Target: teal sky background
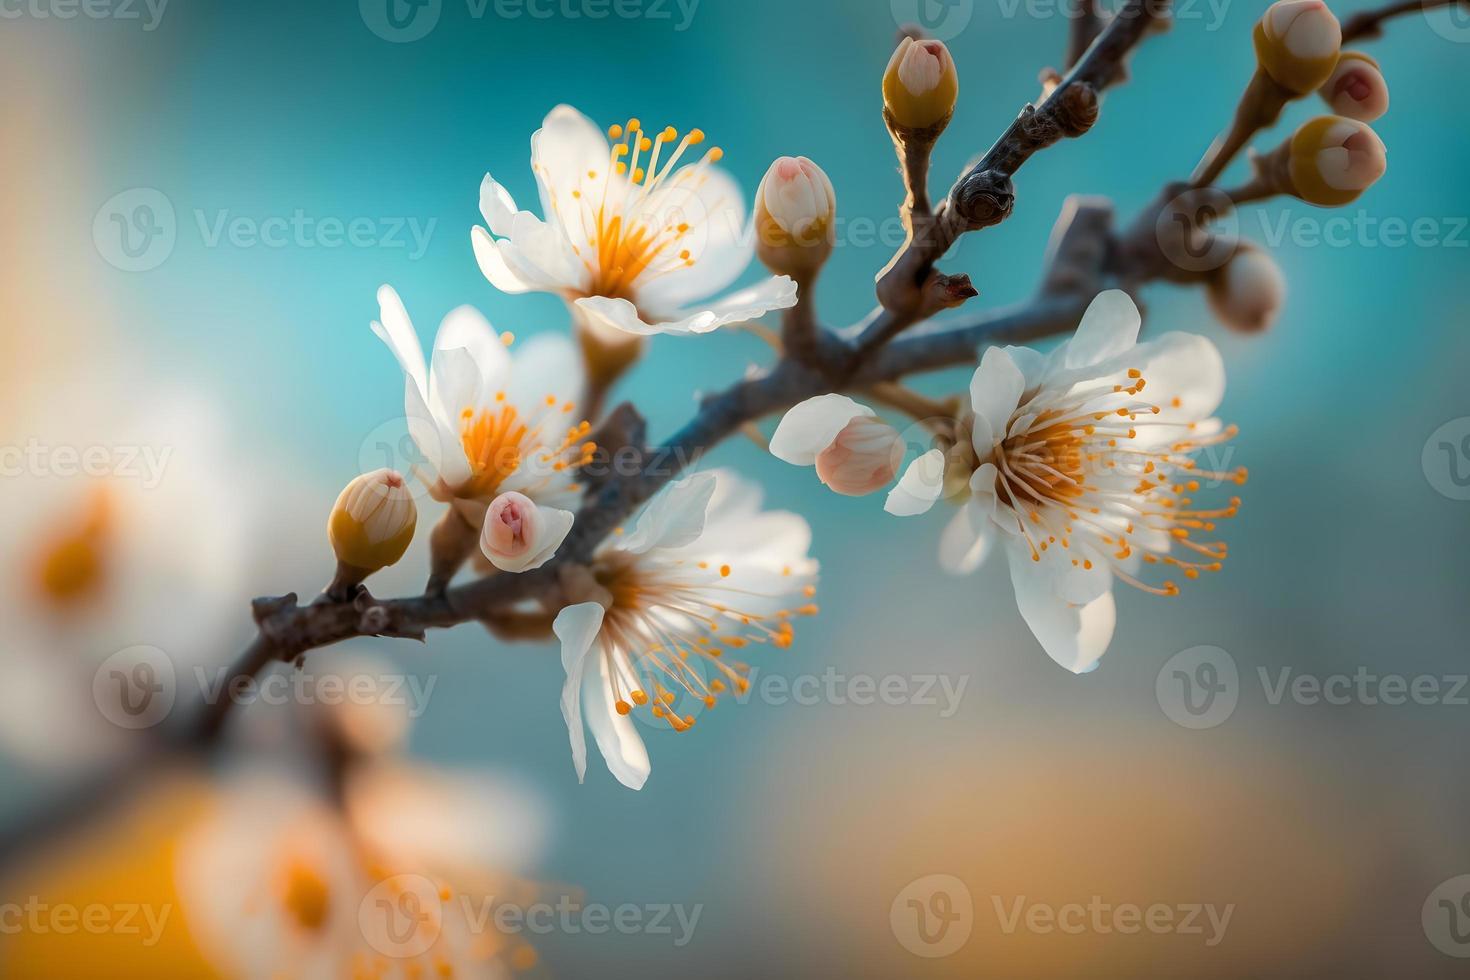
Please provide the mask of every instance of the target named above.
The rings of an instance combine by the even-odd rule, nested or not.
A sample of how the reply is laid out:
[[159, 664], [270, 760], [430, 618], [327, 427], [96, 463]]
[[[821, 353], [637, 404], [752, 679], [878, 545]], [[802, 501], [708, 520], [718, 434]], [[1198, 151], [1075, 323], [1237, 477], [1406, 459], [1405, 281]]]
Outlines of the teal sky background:
[[[963, 877], [989, 916], [987, 872], [1001, 861], [983, 842], [1025, 838], [1028, 815], [1056, 841], [1058, 863], [1090, 847], [1141, 855], [1137, 868], [1087, 867], [1075, 891], [1151, 897], [1154, 863], [1198, 869], [1161, 899], [1240, 902], [1233, 948], [1160, 947], [1159, 956], [1205, 976], [1266, 967], [1299, 974], [1394, 962], [1427, 977], [1452, 973], [1420, 932], [1420, 903], [1439, 881], [1470, 870], [1464, 707], [1271, 705], [1256, 672], [1456, 674], [1467, 668], [1470, 504], [1437, 493], [1420, 460], [1431, 432], [1469, 414], [1470, 132], [1459, 96], [1470, 60], [1470, 22], [1445, 12], [1404, 17], [1370, 47], [1389, 79], [1394, 105], [1374, 127], [1388, 145], [1388, 176], [1357, 203], [1335, 213], [1278, 201], [1240, 215], [1241, 233], [1273, 246], [1291, 291], [1277, 328], [1262, 337], [1233, 336], [1212, 320], [1200, 293], [1151, 287], [1149, 329], [1202, 331], [1220, 344], [1231, 379], [1221, 416], [1241, 426], [1231, 462], [1252, 470], [1226, 569], [1167, 601], [1121, 590], [1119, 631], [1098, 673], [1072, 678], [1049, 662], [1018, 617], [1000, 564], [962, 581], [942, 575], [933, 558], [942, 519], [889, 520], [879, 498], [843, 499], [740, 440], [710, 456], [762, 481], [770, 504], [807, 515], [823, 565], [822, 616], [802, 629], [794, 652], [753, 661], [765, 673], [942, 674], [969, 679], [956, 714], [913, 705], [722, 705], [687, 736], [648, 735], [654, 774], [637, 795], [615, 784], [593, 754], [586, 785], [576, 785], [557, 702], [563, 672], [551, 647], [504, 647], [471, 626], [432, 638], [427, 650], [364, 643], [440, 680], [413, 747], [435, 761], [511, 770], [548, 800], [556, 822], [545, 877], [580, 884], [594, 901], [703, 903], [703, 917], [688, 949], [659, 936], [551, 936], [537, 943], [558, 976], [641, 968], [658, 975], [953, 975], [959, 962], [911, 958], [888, 933], [889, 901], [908, 880], [938, 871]], [[57, 256], [57, 271], [109, 311], [92, 329], [143, 354], [154, 378], [186, 378], [214, 392], [233, 421], [240, 454], [262, 459], [261, 494], [277, 480], [303, 484], [324, 515], [376, 427], [402, 414], [401, 375], [368, 326], [381, 282], [398, 288], [426, 342], [449, 309], [468, 302], [520, 337], [568, 328], [560, 300], [498, 294], [478, 273], [469, 242], [481, 176], [491, 171], [525, 208], [536, 206], [527, 141], [551, 106], [567, 101], [604, 125], [628, 118], [706, 130], [748, 192], [778, 154], [809, 155], [830, 174], [847, 229], [819, 286], [822, 319], [845, 326], [872, 308], [872, 277], [893, 252], [900, 184], [880, 115], [879, 79], [897, 28], [888, 0], [701, 0], [685, 28], [672, 1], [666, 18], [508, 18], [444, 0], [436, 28], [417, 42], [390, 43], [370, 30], [357, 2], [171, 2], [156, 30], [115, 21], [0, 22], [0, 38], [64, 51], [70, 112], [92, 157], [55, 222], [76, 232]], [[1172, 31], [1144, 45], [1092, 133], [1039, 154], [1018, 175], [1014, 218], [965, 240], [942, 265], [972, 275], [982, 295], [958, 315], [1024, 300], [1035, 288], [1048, 231], [1068, 194], [1106, 194], [1126, 221], [1168, 180], [1185, 176], [1228, 117], [1254, 64], [1248, 35], [1265, 2], [1186, 5]], [[974, 0], [968, 25], [948, 40], [961, 74], [960, 105], [935, 157], [939, 187], [999, 134], [1063, 53], [1067, 25], [1054, 4]], [[695, 390], [722, 387], [768, 352], [748, 333], [660, 339], [620, 391], [646, 414], [655, 440], [689, 417]], [[202, 229], [220, 218], [289, 216], [433, 225], [422, 256], [412, 247], [211, 247]], [[1181, 729], [1158, 709], [1154, 678], [1169, 656], [1202, 643], [1228, 649], [1246, 681], [1236, 716], [1210, 732]], [[178, 213], [177, 246], [154, 271], [120, 272], [91, 246], [91, 217], [110, 196], [138, 186], [161, 190]], [[308, 540], [260, 568], [259, 592], [312, 591], [329, 572], [326, 541]], [[1137, 840], [1176, 819], [1188, 799], [1213, 803], [1202, 838], [1153, 854]], [[1152, 946], [1121, 938], [1085, 949], [1096, 971], [1122, 973]], [[1431, 221], [1439, 244], [1392, 246], [1375, 220]], [[1006, 975], [1063, 975], [1083, 949], [1072, 945]], [[1341, 246], [1293, 239], [1338, 216], [1360, 222]], [[1010, 941], [990, 924], [966, 963], [1005, 958]], [[1336, 940], [1325, 939], [1311, 883], [1329, 880]], [[1292, 106], [1266, 147], [1323, 107], [1314, 101]], [[423, 563], [390, 577], [378, 592], [413, 591]], [[1281, 844], [1282, 835], [1326, 838], [1325, 855]], [[965, 371], [924, 379], [928, 391], [958, 389]]]

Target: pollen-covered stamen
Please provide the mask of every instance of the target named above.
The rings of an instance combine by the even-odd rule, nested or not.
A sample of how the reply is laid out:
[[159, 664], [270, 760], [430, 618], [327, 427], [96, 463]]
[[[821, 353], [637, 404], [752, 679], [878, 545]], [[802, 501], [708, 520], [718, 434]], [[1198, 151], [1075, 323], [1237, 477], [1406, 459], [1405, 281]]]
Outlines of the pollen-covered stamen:
[[472, 473], [469, 483], [459, 491], [460, 495], [475, 498], [494, 495], [510, 476], [526, 468], [534, 479], [525, 483], [522, 492], [532, 493], [592, 461], [597, 448], [587, 437], [591, 430], [591, 422], [583, 420], [562, 429], [563, 420], [574, 411], [574, 404], [549, 395], [526, 415], [500, 391], [489, 408], [467, 407], [461, 411], [460, 428], [461, 442]]
[[34, 581], [39, 595], [46, 603], [58, 607], [69, 608], [98, 594], [105, 585], [114, 528], [112, 497], [105, 487], [98, 487], [91, 494], [82, 512], [48, 535], [35, 556]]
[[[607, 133], [613, 141], [606, 170], [587, 170], [571, 195], [581, 209], [578, 215], [560, 215], [567, 227], [580, 228], [585, 244], [573, 243], [573, 249], [589, 272], [588, 294], [634, 300], [636, 289], [655, 277], [694, 265], [703, 227], [732, 202], [702, 201], [696, 194], [708, 178], [708, 168], [724, 157], [721, 148], [712, 147], [693, 165], [678, 166], [686, 151], [705, 142], [705, 134], [697, 128], [681, 136], [670, 126], [649, 137], [638, 118], [631, 118], [625, 126], [612, 126]], [[667, 159], [663, 159], [665, 147], [674, 146]]]
[[712, 708], [725, 691], [747, 691], [749, 666], [727, 655], [759, 643], [789, 649], [795, 637], [793, 617], [817, 614], [816, 606], [807, 601], [773, 611], [758, 612], [788, 597], [809, 600], [816, 594], [813, 585], [768, 593], [730, 584], [738, 578], [730, 565], [678, 560], [654, 564], [615, 555], [598, 576], [614, 598], [603, 625], [604, 654], [609, 657], [615, 708], [625, 715], [645, 705], [652, 716], [679, 732], [693, 726], [694, 716], [678, 714], [674, 706], [681, 695], [692, 697]]
[[[1224, 506], [1196, 507], [1190, 495], [1202, 489], [1202, 481], [1245, 483], [1246, 470], [1200, 470], [1194, 454], [1234, 438], [1236, 427], [1198, 435], [1199, 424], [1171, 421], [1159, 406], [1139, 398], [1148, 383], [1137, 369], [1128, 371], [1128, 382], [1072, 390], [1059, 397], [1022, 403], [994, 445], [991, 458], [997, 470], [995, 492], [1037, 562], [1054, 547], [1068, 553], [1072, 566], [1090, 571], [1096, 558], [1107, 562], [1120, 580], [1152, 594], [1176, 595], [1180, 587], [1172, 580], [1155, 587], [1136, 578], [1128, 569], [1136, 555], [1146, 564], [1170, 566], [1189, 579], [1220, 568], [1228, 550], [1223, 542], [1197, 540], [1196, 535], [1214, 532], [1217, 521], [1235, 517], [1241, 501], [1236, 496]], [[1170, 554], [1175, 547], [1195, 553], [1203, 560], [1187, 560]], [[1180, 399], [1172, 398], [1169, 406], [1180, 408]]]

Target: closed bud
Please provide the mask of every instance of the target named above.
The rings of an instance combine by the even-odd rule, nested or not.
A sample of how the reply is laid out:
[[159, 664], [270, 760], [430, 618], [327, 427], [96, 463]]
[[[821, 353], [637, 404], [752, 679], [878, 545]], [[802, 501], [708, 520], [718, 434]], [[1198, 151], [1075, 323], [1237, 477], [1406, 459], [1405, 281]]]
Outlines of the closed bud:
[[755, 223], [757, 252], [763, 263], [774, 272], [797, 277], [814, 271], [826, 261], [832, 250], [835, 215], [835, 194], [832, 184], [822, 169], [806, 157], [780, 157], [773, 163], [762, 180], [756, 195]]
[[346, 564], [371, 572], [394, 564], [403, 556], [412, 540], [416, 525], [416, 506], [401, 474], [388, 468], [358, 476], [342, 491], [332, 512], [328, 528], [330, 541], [339, 560]]
[[1386, 148], [1375, 132], [1362, 122], [1337, 116], [1324, 116], [1310, 121], [1298, 129], [1289, 142], [1288, 171], [1291, 193], [1308, 203], [1324, 207], [1342, 206], [1354, 200], [1386, 173]]
[[345, 598], [369, 575], [400, 560], [413, 539], [417, 516], [416, 506], [401, 474], [390, 469], [381, 469], [356, 477], [343, 491], [337, 500], [328, 522], [328, 537], [338, 560], [338, 574], [327, 593], [335, 598]]
[[810, 398], [789, 410], [778, 426], [770, 441], [770, 451], [778, 458], [795, 465], [815, 466], [819, 479], [837, 493], [854, 496], [871, 493], [893, 480], [904, 455], [903, 439], [897, 431], [877, 418], [872, 410], [843, 395], [828, 394]]
[[1387, 84], [1375, 59], [1363, 52], [1349, 51], [1342, 53], [1336, 68], [1318, 92], [1336, 114], [1364, 122], [1371, 122], [1382, 116], [1389, 107], [1389, 93]]
[[508, 491], [497, 496], [489, 506], [480, 536], [481, 550], [492, 565], [505, 572], [521, 572], [538, 568], [552, 558], [570, 530], [575, 516], [571, 512], [548, 507], [541, 507], [522, 493]]
[[1320, 88], [1332, 74], [1337, 63], [1342, 37], [1339, 21], [1321, 0], [1280, 0], [1269, 8], [1254, 29], [1254, 41], [1258, 64], [1278, 85], [1295, 96], [1303, 96]]
[[904, 455], [902, 436], [893, 427], [872, 416], [858, 416], [848, 423], [830, 444], [816, 456], [815, 467], [819, 479], [834, 492], [849, 496], [862, 496], [887, 486], [895, 477]]
[[1285, 300], [1286, 284], [1280, 269], [1268, 253], [1248, 243], [1242, 243], [1235, 255], [1207, 281], [1207, 295], [1212, 308], [1219, 320], [1231, 329], [1245, 333], [1259, 332], [1269, 328], [1274, 322]]
[[948, 50], [942, 42], [905, 37], [893, 54], [883, 79], [884, 103], [897, 126], [913, 130], [920, 130], [944, 125], [952, 114], [958, 95], [958, 77], [956, 67]]

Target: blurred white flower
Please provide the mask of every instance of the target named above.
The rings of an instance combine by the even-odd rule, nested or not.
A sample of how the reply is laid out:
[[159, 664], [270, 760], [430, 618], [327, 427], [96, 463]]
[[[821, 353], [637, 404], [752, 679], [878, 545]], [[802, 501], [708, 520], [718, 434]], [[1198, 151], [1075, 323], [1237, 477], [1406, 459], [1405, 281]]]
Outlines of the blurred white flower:
[[200, 949], [224, 975], [243, 978], [336, 978], [346, 976], [500, 978], [535, 953], [516, 937], [500, 933], [483, 903], [493, 899], [514, 902], [518, 870], [537, 860], [545, 821], [538, 805], [518, 791], [485, 776], [443, 772], [375, 762], [350, 773], [340, 807], [333, 805], [309, 782], [284, 770], [257, 768], [226, 781], [210, 809], [180, 842], [174, 867], [184, 914]]
[[554, 292], [575, 305], [593, 327], [639, 335], [704, 333], [794, 305], [797, 285], [787, 277], [771, 278], [715, 301], [709, 298], [730, 286], [747, 267], [754, 251], [745, 234], [746, 212], [740, 189], [727, 174], [713, 165], [723, 157], [720, 148], [705, 150], [696, 162], [679, 166], [686, 152], [704, 143], [704, 133], [696, 128], [681, 137], [672, 127], [647, 135], [637, 118], [608, 130], [614, 145], [590, 120], [568, 105], [553, 108], [532, 140], [532, 166], [541, 194], [544, 219], [518, 209], [508, 191], [487, 174], [481, 186], [480, 207], [488, 227], [476, 227], [471, 237], [481, 270], [493, 285], [506, 293]]
[[[1168, 566], [1188, 580], [1221, 567], [1227, 546], [1199, 538], [1215, 529], [1215, 521], [1235, 516], [1238, 497], [1221, 506], [1198, 505], [1192, 497], [1204, 481], [1244, 483], [1245, 469], [1224, 472], [1199, 468], [1193, 454], [1231, 439], [1236, 431], [1210, 417], [1224, 396], [1225, 376], [1220, 354], [1208, 339], [1176, 332], [1139, 345], [1140, 314], [1127, 294], [1113, 289], [1094, 299], [1074, 336], [1046, 355], [1021, 347], [987, 349], [970, 385], [973, 418], [968, 499], [943, 533], [939, 560], [948, 571], [965, 574], [980, 566], [998, 539], [1004, 544], [1019, 610], [1048, 654], [1061, 665], [1078, 674], [1092, 669], [1106, 650], [1116, 625], [1112, 585], [1116, 579], [1158, 596], [1179, 592], [1173, 579], [1154, 586], [1138, 577], [1142, 565]], [[944, 468], [921, 456], [906, 476], [937, 499], [943, 488]]]
[[542, 504], [570, 506], [578, 496], [577, 469], [588, 461], [595, 447], [585, 440], [591, 425], [574, 414], [581, 394], [580, 356], [567, 338], [546, 334], [527, 341], [512, 354], [479, 311], [467, 306], [452, 311], [441, 324], [427, 367], [415, 330], [397, 293], [386, 285], [379, 290], [381, 318], [372, 329], [387, 344], [405, 373], [405, 410], [410, 433], [428, 468], [419, 475], [436, 500], [454, 503], [471, 527], [480, 528], [489, 502], [500, 492], [515, 490]]
[[[249, 626], [248, 607], [242, 600], [255, 504], [244, 469], [212, 405], [189, 394], [170, 392], [109, 398], [105, 382], [55, 394], [30, 418], [12, 422], [8, 432], [26, 452], [19, 470], [3, 480], [7, 519], [0, 527], [0, 544], [10, 559], [0, 571], [0, 619], [6, 624], [1, 656], [7, 682], [0, 686], [0, 743], [23, 760], [51, 773], [107, 760], [134, 746], [126, 732], [165, 720], [153, 707], [155, 694], [192, 706], [197, 674], [223, 664]], [[152, 661], [120, 663], [126, 651], [153, 648]], [[146, 681], [154, 692], [130, 689], [133, 679]]]
[[650, 772], [647, 751], [629, 715], [645, 706], [658, 724], [683, 732], [693, 725], [693, 715], [681, 716], [673, 706], [680, 695], [698, 698], [708, 707], [730, 687], [742, 692], [748, 685], [746, 664], [730, 662], [723, 654], [760, 643], [787, 649], [793, 641], [792, 616], [813, 614], [817, 563], [808, 557], [811, 531], [804, 519], [791, 513], [762, 511], [760, 489], [726, 471], [694, 475], [666, 488], [648, 504], [629, 533], [614, 536], [595, 554], [586, 600], [562, 609], [554, 623], [567, 676], [560, 704], [569, 729], [573, 759], [579, 780], [586, 775], [585, 719], [612, 774], [627, 787], [640, 789]]

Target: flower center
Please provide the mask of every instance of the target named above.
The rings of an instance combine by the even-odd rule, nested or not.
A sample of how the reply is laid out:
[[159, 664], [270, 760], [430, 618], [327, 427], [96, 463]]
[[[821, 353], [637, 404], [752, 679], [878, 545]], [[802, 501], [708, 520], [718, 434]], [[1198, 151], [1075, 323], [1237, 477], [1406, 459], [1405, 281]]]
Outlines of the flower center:
[[[565, 417], [575, 409], [572, 401], [559, 402], [553, 394], [545, 396], [543, 411], [536, 413], [534, 418], [524, 418], [502, 391], [491, 408], [467, 407], [461, 411], [460, 437], [472, 474], [468, 484], [458, 491], [458, 495], [473, 498], [488, 497], [495, 494], [508, 477], [518, 472], [528, 460], [535, 466], [541, 479], [528, 482], [529, 492], [564, 474], [568, 469], [588, 465], [597, 449], [595, 442], [583, 441], [591, 429], [590, 422], [584, 420], [568, 428], [559, 441], [552, 443], [543, 438], [543, 433], [558, 415]], [[566, 489], [577, 490], [573, 484]]]
[[96, 596], [105, 585], [108, 553], [111, 547], [113, 534], [110, 496], [100, 487], [92, 495], [80, 519], [53, 532], [36, 555], [34, 580], [41, 598], [55, 607], [68, 608]]
[[[817, 615], [818, 607], [809, 601], [772, 612], [759, 612], [788, 596], [815, 597], [814, 585], [771, 591], [730, 584], [735, 571], [729, 564], [712, 567], [709, 562], [674, 561], [653, 565], [614, 551], [598, 571], [600, 580], [614, 598], [603, 625], [604, 652], [614, 660], [610, 672], [616, 709], [623, 716], [646, 705], [651, 715], [677, 732], [686, 731], [696, 723], [693, 714], [679, 715], [675, 704], [682, 695], [700, 700], [706, 708], [714, 708], [720, 695], [732, 689], [741, 694], [749, 689], [749, 664], [728, 660], [724, 654], [761, 643], [788, 650], [794, 641], [793, 617]], [[792, 568], [783, 568], [779, 577], [790, 579]]]
[[281, 899], [284, 907], [297, 926], [308, 932], [318, 932], [325, 926], [330, 908], [330, 890], [326, 881], [315, 868], [301, 860], [294, 860], [285, 871]]
[[606, 171], [590, 170], [572, 195], [582, 210], [567, 227], [580, 227], [591, 256], [578, 243], [572, 247], [591, 275], [587, 294], [634, 300], [636, 287], [655, 277], [695, 265], [695, 232], [717, 213], [719, 201], [707, 205], [695, 193], [707, 178], [708, 167], [722, 158], [723, 150], [712, 146], [697, 163], [675, 170], [686, 151], [705, 142], [703, 130], [695, 129], [681, 137], [673, 127], [667, 127], [651, 137], [645, 134], [639, 119], [631, 118], [625, 126], [612, 126], [607, 133], [613, 142]]
[[[1202, 507], [1190, 496], [1209, 484], [1245, 484], [1248, 472], [1242, 467], [1229, 471], [1200, 468], [1195, 454], [1230, 441], [1238, 431], [1234, 426], [1207, 432], [1200, 424], [1160, 420], [1161, 407], [1138, 398], [1147, 382], [1137, 369], [1128, 371], [1129, 383], [1073, 390], [1045, 404], [1022, 403], [992, 453], [997, 472], [994, 493], [1012, 511], [1018, 532], [1026, 539], [1034, 562], [1054, 546], [1071, 553], [1071, 565], [1091, 570], [1094, 555], [1110, 563], [1118, 578], [1142, 590], [1159, 595], [1177, 595], [1179, 587], [1172, 579], [1155, 586], [1140, 581], [1122, 566], [1138, 552], [1144, 564], [1172, 566], [1192, 581], [1203, 571], [1219, 571], [1228, 549], [1224, 542], [1196, 540], [1196, 534], [1214, 532], [1217, 520], [1235, 517], [1241, 500], [1233, 496], [1224, 507]], [[1186, 560], [1170, 553], [1176, 546], [1192, 553]], [[1080, 552], [1073, 549], [1074, 541], [1088, 546]]]

